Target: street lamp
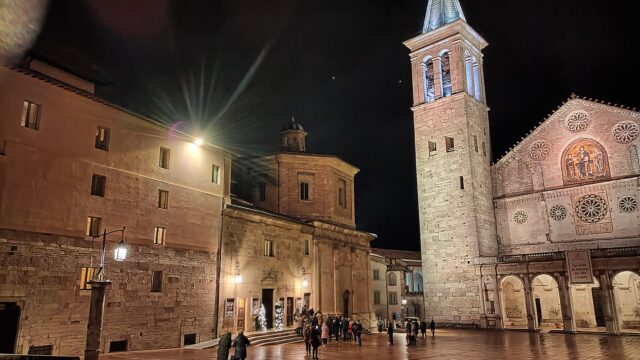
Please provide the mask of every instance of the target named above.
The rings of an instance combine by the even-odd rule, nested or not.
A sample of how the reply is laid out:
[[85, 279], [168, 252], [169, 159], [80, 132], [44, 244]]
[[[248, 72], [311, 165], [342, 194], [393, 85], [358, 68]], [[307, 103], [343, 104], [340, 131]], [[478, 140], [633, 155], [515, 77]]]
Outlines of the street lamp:
[[306, 274], [306, 270], [305, 267], [302, 267], [301, 270], [302, 276], [303, 274], [302, 286], [305, 288], [307, 288], [309, 284]]
[[242, 283], [242, 277], [240, 273], [240, 265], [239, 261], [236, 261], [235, 267], [236, 273], [234, 277], [234, 282], [235, 284], [239, 284]]
[[97, 360], [100, 352], [100, 342], [103, 320], [105, 290], [112, 282], [106, 278], [105, 258], [107, 235], [118, 232], [122, 234], [114, 252], [114, 259], [118, 261], [125, 261], [127, 254], [127, 249], [124, 237], [125, 226], [124, 228], [108, 232], [105, 230], [102, 235], [102, 245], [99, 270], [88, 283], [91, 287], [91, 294], [85, 351], [84, 360]]

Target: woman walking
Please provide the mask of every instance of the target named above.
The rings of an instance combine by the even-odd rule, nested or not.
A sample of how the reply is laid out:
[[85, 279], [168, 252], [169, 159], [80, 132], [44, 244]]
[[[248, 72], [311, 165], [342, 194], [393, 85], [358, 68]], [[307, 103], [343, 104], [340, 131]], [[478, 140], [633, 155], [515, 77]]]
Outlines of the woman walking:
[[235, 347], [234, 354], [234, 359], [244, 360], [247, 356], [247, 346], [250, 345], [250, 341], [245, 335], [244, 337], [243, 331], [239, 331], [238, 335], [233, 341], [233, 346]]
[[221, 359], [224, 360], [228, 359], [229, 355], [229, 351], [231, 346], [232, 341], [231, 340], [231, 333], [229, 332], [225, 332], [220, 338], [217, 353], [217, 359]]
[[326, 324], [328, 323], [324, 323], [322, 327], [322, 344], [326, 347], [328, 341], [329, 335], [329, 326]]
[[311, 329], [309, 325], [305, 325], [303, 332], [304, 340], [305, 345], [307, 354], [311, 354]]

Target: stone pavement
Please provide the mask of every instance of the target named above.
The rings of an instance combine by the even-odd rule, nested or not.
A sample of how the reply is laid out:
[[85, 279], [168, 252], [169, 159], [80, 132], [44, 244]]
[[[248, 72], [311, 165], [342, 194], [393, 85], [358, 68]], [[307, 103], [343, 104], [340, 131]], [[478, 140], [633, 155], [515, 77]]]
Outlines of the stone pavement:
[[[333, 342], [319, 350], [320, 359], [334, 360], [345, 359], [353, 360], [366, 359], [382, 360], [401, 359], [413, 360], [434, 359], [489, 359], [493, 360], [506, 359], [524, 360], [530, 359], [577, 360], [605, 359], [624, 360], [640, 359], [640, 336], [625, 336], [619, 337], [589, 334], [568, 335], [560, 334], [543, 334], [514, 331], [497, 332], [493, 331], [451, 330], [437, 330], [435, 338], [418, 339], [418, 345], [409, 347], [405, 345], [404, 334], [395, 334], [395, 346], [388, 346], [386, 342], [386, 334], [376, 334], [363, 336], [363, 347], [357, 347], [353, 343]], [[99, 357], [103, 360], [137, 360], [160, 359], [177, 360], [216, 359], [216, 349], [195, 350], [179, 349], [108, 354]], [[249, 347], [249, 359], [266, 360], [295, 359], [310, 360], [312, 356], [306, 356], [303, 343], [259, 347]]]

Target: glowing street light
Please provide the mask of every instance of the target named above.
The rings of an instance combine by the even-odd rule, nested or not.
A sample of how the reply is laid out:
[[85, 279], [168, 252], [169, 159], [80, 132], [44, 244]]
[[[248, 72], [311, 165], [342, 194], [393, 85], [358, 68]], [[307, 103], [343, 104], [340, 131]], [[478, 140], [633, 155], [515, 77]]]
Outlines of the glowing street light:
[[240, 265], [239, 261], [236, 261], [235, 267], [236, 269], [236, 273], [234, 277], [234, 283], [237, 284], [241, 284], [242, 282], [242, 277], [240, 273]]
[[202, 146], [204, 144], [204, 140], [201, 138], [197, 138], [194, 140], [194, 144], [198, 146]]
[[309, 287], [308, 286], [308, 281], [306, 277], [306, 276], [303, 278], [302, 285], [305, 288]]

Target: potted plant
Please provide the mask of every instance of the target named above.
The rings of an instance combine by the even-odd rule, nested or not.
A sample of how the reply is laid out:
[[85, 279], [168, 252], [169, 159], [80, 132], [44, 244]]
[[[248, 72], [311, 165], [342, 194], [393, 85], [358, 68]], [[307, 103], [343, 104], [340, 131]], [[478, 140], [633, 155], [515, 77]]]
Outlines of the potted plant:
[[560, 310], [556, 307], [552, 307], [549, 311], [549, 313], [553, 315], [553, 319], [555, 320], [555, 325], [557, 329], [563, 328], [562, 327], [562, 322], [560, 322], [558, 316], [560, 312]]

